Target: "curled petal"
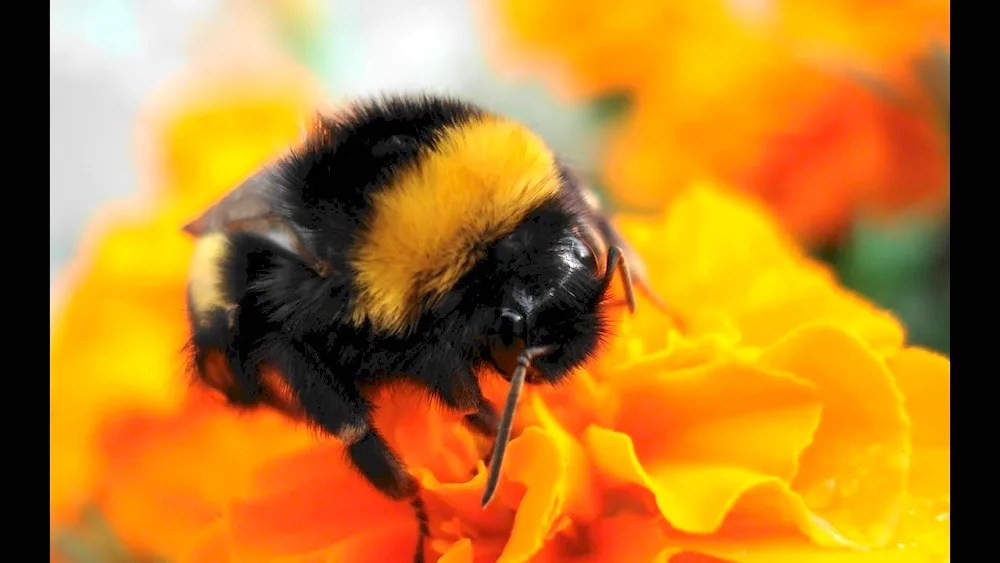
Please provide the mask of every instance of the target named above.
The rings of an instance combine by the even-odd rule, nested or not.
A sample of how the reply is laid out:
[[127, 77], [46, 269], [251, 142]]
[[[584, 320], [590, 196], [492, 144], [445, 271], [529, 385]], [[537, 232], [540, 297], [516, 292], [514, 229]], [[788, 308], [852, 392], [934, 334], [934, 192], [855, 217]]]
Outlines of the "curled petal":
[[661, 221], [622, 218], [619, 222], [624, 233], [647, 261], [654, 288], [692, 326], [697, 327], [702, 316], [723, 314], [731, 319], [742, 335], [744, 344], [765, 347], [806, 322], [828, 322], [854, 331], [871, 346], [897, 350], [903, 342], [903, 328], [893, 317], [837, 286], [830, 272], [808, 258], [779, 227], [772, 216], [747, 197], [739, 196], [711, 183], [703, 182], [685, 191], [674, 201]]
[[779, 528], [783, 525], [791, 525], [805, 533], [822, 545], [843, 545], [848, 543], [821, 519], [810, 513], [797, 494], [793, 493], [783, 481], [754, 471], [720, 464], [681, 464], [641, 465], [626, 435], [592, 426], [585, 434], [585, 441], [595, 457], [595, 464], [603, 473], [612, 488], [617, 483], [635, 483], [649, 489], [655, 497], [657, 507], [674, 529], [694, 534], [710, 534], [718, 531], [731, 511], [737, 514], [749, 511], [759, 526]]
[[460, 423], [461, 413], [447, 411], [428, 398], [427, 392], [408, 385], [398, 385], [382, 391], [373, 401], [376, 406], [374, 423], [390, 445], [402, 458], [411, 470], [428, 468], [440, 479], [453, 482], [467, 479], [486, 450], [481, 451], [475, 436]]
[[[486, 485], [487, 469], [484, 463], [480, 460], [476, 474], [469, 480], [457, 482], [441, 482], [429, 469], [419, 472], [433, 536], [459, 538], [466, 537], [473, 538], [502, 537], [512, 524], [517, 503], [520, 499], [516, 497], [518, 491], [511, 491], [509, 487], [500, 487], [494, 500], [485, 510], [479, 505]], [[477, 546], [482, 546], [477, 540]]]
[[532, 399], [532, 407], [541, 422], [541, 426], [553, 438], [567, 469], [565, 478], [564, 491], [565, 504], [560, 512], [577, 523], [595, 520], [601, 512], [601, 497], [592, 474], [592, 469], [587, 455], [577, 438], [564, 429], [548, 410], [540, 398], [536, 395]]
[[818, 390], [823, 404], [823, 416], [813, 442], [801, 456], [800, 469], [792, 487], [805, 498], [809, 508], [833, 524], [841, 534], [862, 545], [881, 546], [887, 543], [898, 520], [910, 458], [909, 422], [903, 409], [903, 397], [883, 361], [857, 337], [838, 327], [813, 325], [794, 332], [761, 355], [759, 362], [762, 367], [787, 371], [813, 383]]
[[[609, 394], [605, 380], [597, 370], [578, 370], [566, 381], [557, 386], [543, 386], [533, 390], [530, 396], [539, 398], [545, 409], [564, 431], [577, 436], [590, 424], [609, 424], [614, 415], [613, 396]], [[520, 415], [522, 424], [545, 426], [539, 416], [540, 410], [533, 408], [523, 409]], [[529, 404], [535, 405], [534, 398]]]
[[518, 508], [506, 547], [498, 561], [509, 563], [527, 561], [541, 549], [550, 529], [561, 513], [565, 500], [566, 459], [562, 457], [556, 438], [541, 428], [533, 426], [527, 428], [520, 436], [509, 443], [503, 470], [509, 480], [524, 484], [526, 490]]
[[947, 358], [929, 351], [917, 348], [907, 348], [885, 360], [895, 377], [895, 381], [904, 396], [904, 404], [912, 425], [913, 450], [909, 480], [909, 490], [912, 494], [932, 498], [950, 494], [950, 362]]
[[722, 361], [687, 369], [672, 370], [675, 365], [683, 365], [691, 357], [656, 355], [622, 368], [616, 375], [614, 386], [620, 402], [628, 407], [620, 409], [614, 428], [629, 436], [643, 465], [698, 464], [714, 464], [727, 465], [789, 480], [795, 475], [798, 456], [809, 443], [820, 419], [820, 403], [814, 386], [791, 375], [748, 365], [738, 360]]

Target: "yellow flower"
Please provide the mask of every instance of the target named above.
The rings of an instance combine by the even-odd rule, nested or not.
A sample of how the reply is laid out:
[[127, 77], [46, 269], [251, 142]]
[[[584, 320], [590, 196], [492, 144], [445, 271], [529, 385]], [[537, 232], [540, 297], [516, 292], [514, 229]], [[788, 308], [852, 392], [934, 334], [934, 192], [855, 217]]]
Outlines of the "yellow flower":
[[188, 384], [182, 350], [188, 335], [184, 298], [187, 267], [194, 244], [179, 228], [210, 203], [298, 137], [302, 122], [311, 117], [319, 100], [315, 83], [297, 69], [279, 61], [259, 61], [255, 68], [196, 68], [164, 90], [164, 99], [154, 102], [143, 121], [154, 142], [145, 147], [148, 197], [106, 209], [91, 228], [65, 280], [61, 308], [54, 314], [51, 350], [50, 485], [53, 521], [64, 521], [91, 495], [100, 474], [97, 452], [101, 424], [126, 410], [171, 414], [183, 409]]

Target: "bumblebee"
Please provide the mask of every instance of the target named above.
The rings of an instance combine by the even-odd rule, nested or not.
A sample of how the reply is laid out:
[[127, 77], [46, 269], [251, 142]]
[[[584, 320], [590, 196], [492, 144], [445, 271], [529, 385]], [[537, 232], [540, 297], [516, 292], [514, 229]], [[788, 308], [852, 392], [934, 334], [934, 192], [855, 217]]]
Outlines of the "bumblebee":
[[[489, 502], [496, 487], [518, 397], [524, 382], [558, 384], [591, 358], [610, 331], [608, 310], [619, 305], [635, 306], [632, 287], [644, 288], [641, 264], [600, 209], [596, 198], [538, 137], [523, 125], [462, 101], [436, 96], [397, 96], [356, 103], [336, 115], [323, 115], [301, 145], [254, 175], [184, 228], [197, 239], [187, 292], [195, 375], [239, 406], [266, 404], [300, 416], [345, 443], [348, 460], [375, 488], [393, 499], [411, 500], [420, 521], [419, 561], [428, 525], [416, 482], [371, 423], [370, 391], [403, 380], [418, 384], [448, 407], [466, 413], [463, 420], [472, 431], [495, 439], [483, 507]], [[479, 378], [494, 372], [512, 384], [502, 416], [481, 394]], [[613, 303], [609, 289], [617, 272], [624, 285], [625, 303]]]

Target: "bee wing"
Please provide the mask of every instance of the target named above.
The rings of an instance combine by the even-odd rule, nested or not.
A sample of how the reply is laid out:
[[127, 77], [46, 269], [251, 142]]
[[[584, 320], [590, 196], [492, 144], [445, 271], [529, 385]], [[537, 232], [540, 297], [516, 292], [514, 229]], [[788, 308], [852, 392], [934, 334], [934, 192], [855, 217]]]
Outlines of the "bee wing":
[[183, 227], [184, 231], [196, 237], [213, 232], [225, 231], [229, 232], [243, 230], [243, 226], [267, 220], [279, 218], [274, 193], [278, 185], [270, 169], [265, 168], [247, 179], [223, 198], [209, 208], [200, 216]]
[[333, 272], [327, 262], [318, 258], [316, 252], [308, 243], [307, 237], [281, 213], [278, 195], [281, 185], [273, 168], [266, 167], [249, 178], [195, 219], [184, 226], [183, 230], [193, 236], [198, 237], [215, 232], [254, 232], [295, 253], [321, 275], [328, 276]]

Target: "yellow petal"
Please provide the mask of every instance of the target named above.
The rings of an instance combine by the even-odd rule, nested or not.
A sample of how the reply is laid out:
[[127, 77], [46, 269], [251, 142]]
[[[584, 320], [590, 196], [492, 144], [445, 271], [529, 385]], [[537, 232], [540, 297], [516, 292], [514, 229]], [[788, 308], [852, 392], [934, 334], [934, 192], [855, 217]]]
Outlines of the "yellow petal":
[[712, 533], [717, 531], [731, 510], [752, 515], [758, 526], [779, 527], [786, 523], [801, 530], [823, 545], [841, 545], [845, 542], [827, 524], [810, 513], [797, 495], [790, 491], [785, 483], [774, 477], [733, 466], [703, 463], [682, 464], [640, 465], [627, 435], [591, 426], [585, 433], [584, 440], [595, 459], [595, 465], [603, 474], [609, 487], [625, 483], [638, 484], [650, 490], [661, 513], [675, 529], [696, 534]]
[[836, 324], [857, 332], [867, 343], [880, 348], [900, 347], [903, 339], [902, 327], [892, 316], [838, 287], [831, 273], [824, 267], [808, 259], [765, 209], [750, 198], [709, 182], [700, 182], [680, 193], [660, 222], [624, 217], [618, 219], [623, 233], [646, 260], [654, 289], [693, 327], [701, 326], [699, 319], [706, 315], [730, 317], [743, 336], [743, 343], [756, 346], [767, 346], [805, 322], [820, 321]]
[[[789, 480], [795, 475], [798, 456], [810, 441], [820, 418], [820, 404], [813, 385], [787, 374], [747, 365], [737, 360], [717, 362], [689, 369], [673, 370], [674, 362], [670, 356], [657, 355], [625, 367], [615, 375], [614, 388], [622, 406], [613, 428], [629, 436], [642, 464], [701, 463], [729, 465]], [[676, 359], [682, 366], [686, 357]]]
[[473, 544], [471, 540], [467, 538], [463, 538], [454, 544], [438, 559], [438, 563], [473, 563]]
[[[791, 537], [784, 540], [756, 543], [750, 545], [740, 541], [688, 542], [683, 544], [686, 551], [669, 559], [670, 563], [805, 563], [944, 563], [949, 559], [930, 556], [926, 553], [910, 549], [893, 548], [870, 550], [821, 548], [800, 537]], [[679, 548], [671, 548], [674, 552]]]
[[594, 563], [623, 561], [632, 562], [665, 562], [664, 552], [670, 553], [674, 551], [670, 549], [664, 550], [664, 546], [671, 544], [664, 534], [666, 527], [665, 523], [659, 515], [655, 515], [623, 513], [605, 517], [589, 525], [574, 527], [547, 544], [532, 563], [560, 563], [566, 561], [572, 561], [578, 563]]
[[541, 398], [536, 395], [532, 397], [532, 407], [543, 428], [554, 441], [566, 466], [565, 480], [563, 484], [563, 492], [565, 503], [560, 512], [576, 523], [588, 522], [596, 519], [601, 512], [601, 499], [587, 455], [579, 441], [565, 430], [547, 409]]
[[164, 217], [151, 218], [124, 214], [124, 210], [112, 210], [101, 216], [101, 228], [90, 232], [67, 277], [63, 306], [53, 313], [50, 353], [50, 459], [53, 518], [85, 499], [97, 476], [95, 472], [97, 429], [102, 422], [126, 409], [166, 413], [179, 411], [185, 388], [183, 349], [188, 333], [184, 310], [184, 279], [192, 244]]
[[903, 398], [888, 369], [879, 357], [857, 337], [838, 327], [813, 325], [794, 332], [760, 355], [759, 363], [762, 367], [787, 371], [813, 383], [818, 390], [823, 404], [823, 416], [813, 442], [802, 455], [800, 469], [793, 484], [794, 489], [802, 494], [809, 508], [834, 525], [841, 534], [862, 545], [882, 546], [888, 542], [898, 517], [910, 458], [909, 423], [903, 409]]
[[504, 465], [504, 471], [509, 479], [525, 485], [526, 491], [518, 508], [507, 544], [499, 560], [505, 563], [525, 562], [541, 548], [550, 528], [560, 514], [564, 501], [564, 487], [567, 469], [565, 460], [560, 453], [557, 440], [540, 427], [527, 427], [520, 436], [509, 443]]
[[885, 360], [894, 375], [896, 383], [904, 396], [904, 405], [912, 425], [913, 452], [909, 484], [909, 491], [917, 496], [936, 497], [950, 493], [950, 362], [947, 358], [929, 351], [917, 348], [907, 348]]

